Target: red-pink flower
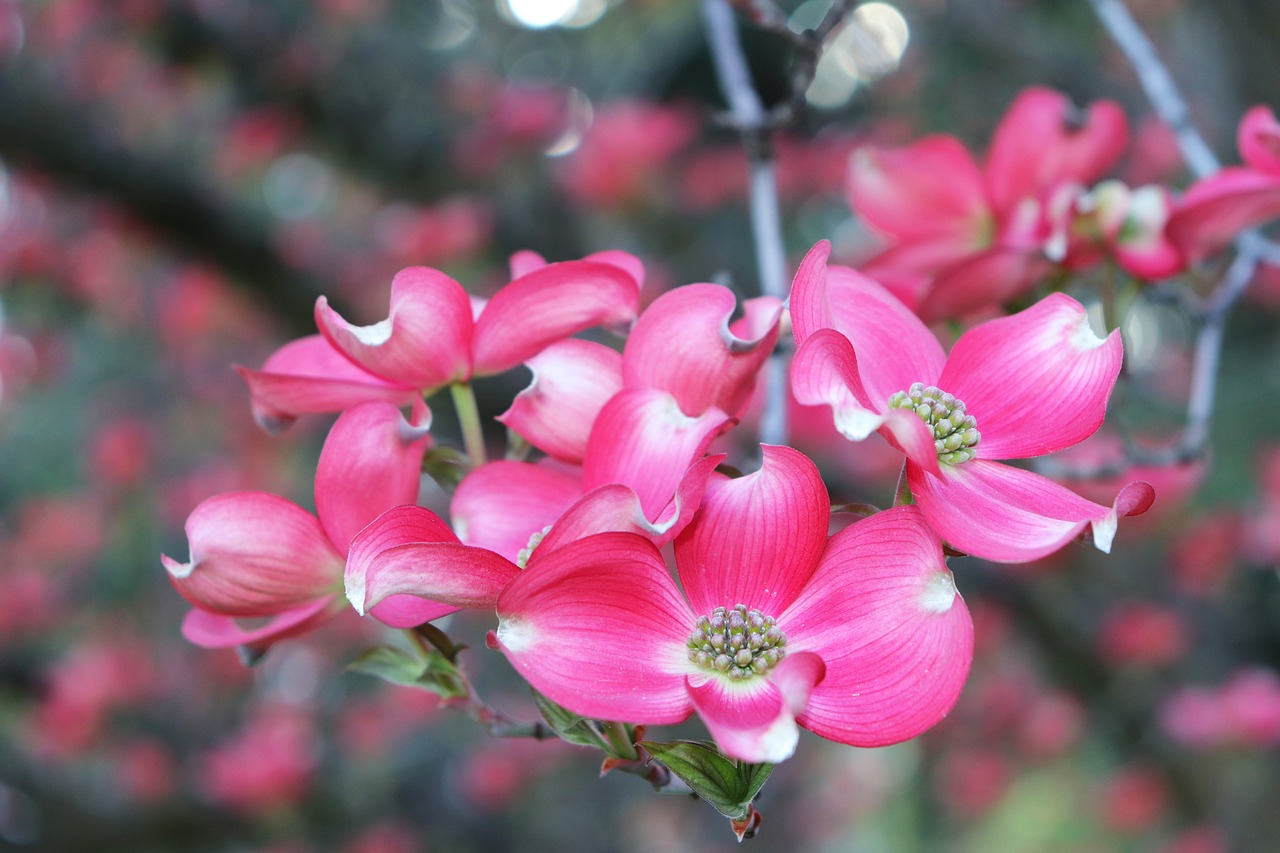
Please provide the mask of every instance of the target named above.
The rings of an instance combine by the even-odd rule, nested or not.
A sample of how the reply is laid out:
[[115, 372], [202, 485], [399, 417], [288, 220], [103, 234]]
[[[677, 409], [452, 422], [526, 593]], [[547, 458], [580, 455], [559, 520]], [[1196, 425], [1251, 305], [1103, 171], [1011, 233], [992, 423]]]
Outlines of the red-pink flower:
[[1268, 106], [1256, 106], [1246, 113], [1238, 127], [1237, 142], [1245, 166], [1225, 168], [1194, 183], [1179, 202], [1167, 225], [1167, 235], [1193, 261], [1199, 260], [1223, 247], [1245, 229], [1280, 216], [1280, 122]]
[[490, 639], [535, 688], [579, 715], [637, 723], [672, 724], [697, 711], [723, 750], [732, 757], [751, 762], [778, 762], [793, 754], [800, 725], [833, 740], [867, 747], [912, 738], [944, 717], [959, 695], [972, 654], [972, 623], [945, 564], [940, 544], [915, 507], [898, 508], [856, 523], [827, 541], [830, 502], [814, 463], [790, 448], [765, 446], [762, 470], [739, 479], [715, 478], [694, 521], [675, 542], [676, 561], [684, 593], [674, 583], [659, 552], [649, 540], [627, 533], [607, 533], [580, 539], [536, 558], [504, 588], [498, 600], [499, 627]]
[[930, 136], [904, 148], [863, 147], [853, 156], [847, 183], [851, 206], [874, 228], [894, 244], [862, 266], [928, 321], [955, 316], [1010, 299], [1047, 271], [1054, 240], [1060, 241], [1066, 227], [1066, 206], [1051, 203], [1067, 184], [1084, 188], [1102, 176], [1117, 160], [1127, 140], [1127, 122], [1117, 103], [1098, 101], [1082, 114], [1062, 93], [1039, 87], [1023, 91], [1001, 120], [982, 169], [959, 141], [949, 136]]
[[596, 531], [615, 530], [645, 531], [660, 543], [674, 537], [690, 517], [712, 466], [703, 459], [709, 445], [747, 405], [758, 372], [776, 342], [781, 307], [777, 300], [764, 297], [745, 301], [743, 319], [729, 323], [737, 301], [726, 287], [697, 283], [665, 292], [640, 316], [621, 356], [600, 345], [571, 339], [552, 345], [528, 362], [535, 380], [499, 419], [557, 461], [535, 464], [500, 460], [474, 470], [460, 483], [451, 509], [455, 525], [463, 541], [490, 549], [514, 561], [532, 537], [574, 507], [580, 533], [588, 529], [587, 517], [595, 517]]
[[411, 267], [398, 273], [392, 282], [389, 317], [368, 326], [353, 325], [336, 312], [322, 295], [314, 309], [321, 334], [295, 340], [272, 355], [260, 371], [238, 368], [250, 387], [256, 418], [271, 429], [286, 425], [299, 414], [338, 411], [366, 400], [383, 400], [402, 405], [446, 385], [509, 370], [551, 344], [597, 324], [625, 327], [635, 319], [639, 288], [640, 262], [625, 253], [608, 252], [579, 261], [523, 264], [516, 278], [478, 310], [462, 286], [444, 273], [425, 267]]
[[[413, 426], [389, 403], [368, 402], [348, 410], [341, 415], [327, 438], [317, 466], [315, 485], [316, 515], [273, 493], [247, 491], [227, 493], [204, 500], [185, 522], [191, 557], [183, 563], [162, 554], [162, 561], [176, 589], [195, 607], [184, 620], [183, 633], [190, 642], [207, 647], [247, 646], [259, 651], [275, 640], [306, 633], [344, 610], [343, 577], [348, 547], [358, 531], [387, 508], [417, 500], [421, 459], [428, 443], [429, 413]], [[410, 598], [386, 602], [376, 615], [389, 624], [411, 627], [450, 611]], [[235, 618], [269, 617], [269, 622], [255, 629], [240, 628]], [[456, 549], [466, 549], [448, 532]]]
[[792, 370], [794, 392], [801, 403], [831, 406], [837, 426], [848, 439], [860, 440], [876, 430], [907, 455], [906, 474], [911, 494], [929, 522], [952, 547], [995, 561], [1021, 562], [1051, 553], [1089, 526], [1096, 546], [1109, 551], [1118, 516], [1145, 512], [1155, 496], [1147, 483], [1132, 483], [1122, 489], [1111, 508], [1090, 502], [1045, 477], [995, 461], [1040, 456], [1074, 445], [1098, 429], [1123, 359], [1119, 332], [1100, 339], [1090, 328], [1084, 307], [1066, 295], [1056, 293], [1018, 314], [980, 324], [959, 337], [949, 357], [927, 327], [886, 289], [851, 269], [825, 265], [830, 246], [824, 242], [814, 246], [796, 274], [791, 297], [793, 329], [799, 346]]

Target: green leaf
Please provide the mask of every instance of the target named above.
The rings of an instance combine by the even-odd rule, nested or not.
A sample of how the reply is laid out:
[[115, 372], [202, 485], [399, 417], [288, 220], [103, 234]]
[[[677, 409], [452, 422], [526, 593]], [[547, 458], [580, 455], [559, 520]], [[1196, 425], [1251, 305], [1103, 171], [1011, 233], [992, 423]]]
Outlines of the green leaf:
[[365, 651], [348, 665], [348, 669], [368, 674], [394, 684], [417, 687], [431, 691], [445, 698], [454, 698], [469, 695], [465, 680], [454, 665], [437, 651], [431, 650], [424, 658], [394, 647], [380, 646]]
[[662, 763], [695, 793], [731, 820], [742, 820], [751, 813], [750, 804], [772, 772], [773, 764], [747, 764], [724, 757], [712, 743], [694, 741], [652, 742], [646, 741], [640, 745], [655, 759]]
[[438, 445], [427, 452], [423, 457], [422, 470], [429, 476], [446, 492], [451, 494], [468, 471], [468, 465], [466, 455], [452, 447]]
[[593, 720], [586, 719], [553, 702], [534, 689], [532, 693], [536, 704], [544, 719], [560, 737], [570, 743], [599, 748], [605, 748], [606, 742], [603, 735]]

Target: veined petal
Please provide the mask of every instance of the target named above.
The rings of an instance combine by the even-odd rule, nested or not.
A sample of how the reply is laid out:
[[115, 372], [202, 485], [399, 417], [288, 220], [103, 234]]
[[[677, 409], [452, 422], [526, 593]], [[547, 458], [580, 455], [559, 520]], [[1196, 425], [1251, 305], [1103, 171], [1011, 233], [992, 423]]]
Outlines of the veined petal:
[[694, 707], [723, 752], [729, 757], [752, 763], [779, 763], [792, 756], [798, 742], [796, 715], [805, 708], [814, 685], [822, 680], [824, 672], [823, 660], [813, 653], [801, 652], [782, 659], [768, 679], [753, 678], [742, 683], [714, 677], [700, 682], [691, 677], [686, 685]]
[[567, 261], [538, 268], [514, 280], [490, 299], [476, 323], [473, 353], [475, 372], [479, 375], [499, 373], [526, 361], [552, 343], [594, 326], [626, 327], [635, 319], [639, 287], [630, 273], [613, 264], [599, 261]]
[[190, 561], [182, 564], [162, 554], [163, 563], [180, 595], [199, 608], [230, 616], [265, 616], [309, 604], [334, 592], [342, 570], [342, 556], [333, 547], [316, 517], [284, 498], [261, 492], [232, 492], [212, 497], [199, 504], [188, 518], [185, 527], [190, 546]]
[[1119, 515], [1137, 515], [1149, 509], [1155, 493], [1147, 483], [1136, 483], [1124, 488], [1111, 508], [1094, 503], [1038, 474], [981, 458], [955, 466], [943, 466], [943, 477], [927, 476], [913, 465], [908, 466], [908, 484], [926, 520], [948, 544], [964, 552], [996, 562], [1027, 562], [1054, 552], [1090, 526], [1095, 543], [1101, 550], [1109, 551]]
[[852, 345], [844, 335], [833, 329], [820, 329], [808, 338], [799, 348], [793, 360], [791, 371], [792, 393], [800, 404], [814, 406], [825, 405], [831, 408], [836, 429], [849, 440], [860, 441], [880, 427], [884, 418], [867, 398], [858, 373], [858, 362]]
[[240, 628], [232, 617], [194, 609], [188, 612], [182, 623], [181, 632], [188, 641], [203, 648], [222, 648], [245, 647], [256, 654], [264, 651], [273, 642], [308, 633], [346, 610], [346, 603], [339, 594], [335, 593], [310, 603], [276, 614], [265, 624], [253, 629]]
[[387, 380], [368, 372], [355, 364], [318, 334], [291, 341], [271, 355], [259, 371], [237, 365], [236, 369], [249, 387], [255, 420], [265, 429], [274, 432], [289, 426], [298, 415], [339, 411], [369, 400], [383, 400], [398, 405], [404, 405], [419, 396], [416, 388]]
[[347, 596], [358, 612], [364, 613], [392, 595], [410, 595], [442, 605], [428, 618], [435, 618], [460, 608], [494, 608], [501, 591], [520, 571], [515, 564], [486, 549], [446, 542], [412, 542], [377, 551], [363, 566], [363, 588], [356, 581], [359, 575], [348, 575]]
[[422, 456], [429, 445], [430, 411], [417, 426], [409, 424], [399, 410], [389, 403], [369, 402], [349, 409], [337, 419], [326, 440], [318, 461], [315, 482], [315, 497], [318, 517], [330, 540], [339, 551], [345, 553], [354, 536], [378, 515], [391, 507], [415, 502], [419, 492]]
[[828, 270], [828, 294], [837, 329], [849, 339], [855, 352], [862, 354], [857, 363], [862, 386], [869, 400], [878, 411], [883, 411], [893, 393], [907, 390], [914, 381], [934, 384], [947, 358], [938, 338], [906, 306], [879, 284], [849, 268], [831, 265]]
[[826, 293], [827, 266], [831, 248], [830, 241], [822, 240], [814, 244], [801, 263], [793, 280], [788, 302], [793, 334], [797, 346], [801, 345], [813, 334], [821, 329], [834, 328], [834, 320]]
[[684, 475], [670, 504], [656, 520], [650, 521], [645, 515], [638, 495], [630, 487], [619, 484], [604, 485], [591, 490], [561, 516], [538, 545], [533, 557], [548, 553], [569, 542], [602, 532], [628, 532], [646, 537], [659, 547], [671, 541], [685, 529], [699, 508], [709, 480], [716, 466], [725, 459], [724, 453], [697, 460]]
[[584, 493], [580, 478], [543, 465], [501, 460], [476, 468], [461, 481], [454, 495], [450, 512], [458, 536], [464, 543], [486, 548], [514, 561], [529, 542], [531, 536], [555, 522]]
[[931, 474], [939, 476], [941, 472], [933, 432], [914, 411], [906, 409], [899, 409], [886, 412], [880, 433], [889, 443], [902, 452], [915, 464], [922, 467]]
[[1246, 229], [1280, 216], [1280, 174], [1258, 171], [1250, 168], [1228, 167], [1193, 184], [1179, 201], [1166, 226], [1166, 235], [1192, 261], [1198, 261], [1219, 250]]
[[955, 138], [936, 134], [901, 148], [861, 147], [852, 155], [846, 186], [852, 208], [877, 230], [895, 239], [905, 241], [968, 232], [976, 237], [990, 213], [982, 175], [969, 151]]
[[642, 314], [627, 341], [623, 355], [623, 380], [627, 388], [659, 388], [672, 394], [685, 414], [696, 416], [714, 407], [736, 417], [745, 406], [760, 367], [772, 352], [777, 336], [781, 306], [775, 299], [755, 304], [766, 307], [765, 317], [756, 317], [755, 337], [740, 339], [730, 331], [730, 320], [737, 300], [729, 289], [715, 284], [696, 284], [677, 288], [660, 295]]
[[321, 332], [333, 346], [361, 367], [386, 379], [422, 390], [434, 389], [454, 381], [466, 381], [471, 375], [470, 353], [473, 336], [473, 323], [469, 298], [462, 286], [444, 273], [425, 267], [410, 267], [399, 272], [392, 281], [389, 317], [369, 326], [353, 326], [333, 310], [323, 296], [316, 301], [316, 322]]
[[667, 507], [690, 465], [703, 456], [714, 438], [732, 424], [732, 419], [714, 407], [694, 418], [685, 415], [673, 396], [662, 390], [642, 388], [624, 391], [612, 398], [601, 411], [592, 430], [583, 467], [582, 484], [584, 490], [611, 483], [628, 485], [638, 493], [646, 518], [657, 519]]
[[1019, 295], [1050, 270], [1051, 265], [1040, 253], [1021, 248], [1009, 248], [997, 246], [966, 258], [939, 271], [932, 283], [921, 296], [917, 311], [923, 321], [929, 323], [960, 317], [990, 306], [999, 305]]
[[813, 692], [799, 723], [818, 734], [840, 742], [865, 747], [890, 744], [914, 737], [938, 722], [952, 708], [967, 677], [973, 651], [973, 623], [944, 560], [939, 541], [916, 507], [901, 507], [878, 513], [833, 535], [807, 588], [777, 622], [788, 638], [788, 648], [814, 651], [826, 663], [826, 676]]
[[676, 541], [676, 561], [683, 586], [695, 611], [708, 616], [717, 607], [732, 608], [739, 603], [775, 617], [788, 606], [809, 580], [826, 543], [831, 501], [815, 464], [793, 448], [762, 445], [763, 461], [760, 470], [738, 479], [718, 477], [709, 482], [699, 515]]
[[582, 462], [591, 428], [600, 410], [611, 397], [622, 389], [622, 356], [617, 351], [597, 343], [573, 338], [555, 342], [525, 363], [534, 375], [531, 384], [517, 395], [510, 408], [497, 419], [544, 452], [567, 461]]
[[624, 533], [606, 533], [573, 542], [535, 561], [505, 588], [498, 600], [499, 628], [490, 638], [531, 685], [553, 701], [583, 716], [637, 723], [668, 724], [685, 719], [693, 709], [683, 683], [690, 670], [686, 641], [694, 626], [694, 616], [676, 588], [657, 549], [644, 538]]
[[1017, 314], [983, 323], [969, 330], [956, 342], [938, 385], [964, 402], [968, 412], [976, 418], [981, 440], [976, 449], [980, 459], [1024, 458], [1048, 454], [1080, 442], [1100, 426], [1123, 359], [1122, 341], [1118, 330], [1101, 339], [1092, 331], [1085, 308], [1073, 298], [1057, 292]]

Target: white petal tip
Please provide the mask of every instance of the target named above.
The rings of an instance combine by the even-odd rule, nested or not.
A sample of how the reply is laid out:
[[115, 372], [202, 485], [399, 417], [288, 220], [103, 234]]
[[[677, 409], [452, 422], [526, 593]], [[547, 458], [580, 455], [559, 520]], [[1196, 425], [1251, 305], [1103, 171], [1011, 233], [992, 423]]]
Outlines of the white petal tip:
[[949, 570], [944, 569], [930, 575], [926, 580], [919, 599], [920, 606], [927, 612], [938, 614], [946, 613], [951, 609], [957, 594], [953, 575]]
[[161, 558], [163, 566], [174, 579], [184, 579], [190, 576], [196, 566], [194, 561], [186, 563], [181, 563], [170, 558], [166, 555], [161, 554]]

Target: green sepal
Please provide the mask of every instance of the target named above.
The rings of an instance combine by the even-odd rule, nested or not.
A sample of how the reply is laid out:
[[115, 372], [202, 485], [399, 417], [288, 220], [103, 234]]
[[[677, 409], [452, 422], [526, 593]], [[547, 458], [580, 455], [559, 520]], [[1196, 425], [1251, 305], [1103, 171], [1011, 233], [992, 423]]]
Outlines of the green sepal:
[[422, 471], [432, 478], [446, 493], [452, 493], [469, 470], [469, 464], [465, 454], [453, 447], [439, 445], [432, 448], [422, 457]]
[[644, 742], [639, 744], [655, 759], [663, 764], [695, 793], [731, 820], [741, 821], [752, 813], [751, 803], [772, 772], [774, 764], [750, 764], [727, 758], [711, 743], [698, 741]]
[[393, 684], [416, 687], [431, 691], [446, 699], [465, 697], [469, 692], [465, 679], [455, 665], [433, 648], [424, 655], [417, 655], [389, 646], [379, 646], [365, 651], [348, 665], [347, 669], [368, 674]]
[[531, 690], [535, 702], [544, 720], [563, 740], [574, 744], [609, 750], [607, 740], [595, 721], [580, 716], [560, 706], [535, 690]]

